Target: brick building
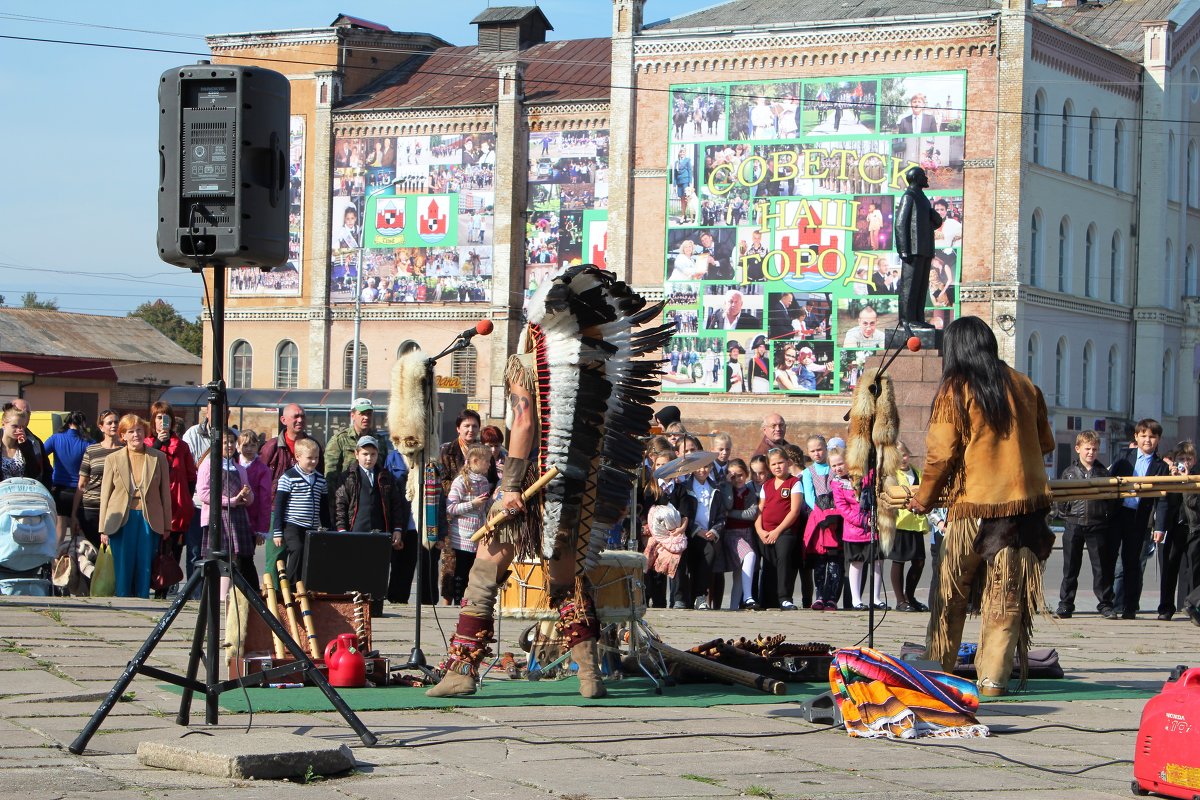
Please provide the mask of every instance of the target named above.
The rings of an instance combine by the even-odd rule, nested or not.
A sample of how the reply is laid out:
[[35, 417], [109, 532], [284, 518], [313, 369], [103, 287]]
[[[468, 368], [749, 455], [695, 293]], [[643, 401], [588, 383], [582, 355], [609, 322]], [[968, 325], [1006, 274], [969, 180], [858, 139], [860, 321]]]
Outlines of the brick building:
[[[251, 385], [341, 389], [351, 385], [356, 297], [362, 306], [362, 385], [382, 388], [399, 349], [410, 339], [434, 351], [482, 315], [496, 321], [496, 334], [442, 370], [457, 375], [484, 416], [501, 417], [500, 374], [526, 294], [558, 263], [602, 260], [650, 297], [663, 297], [680, 334], [666, 359], [664, 387], [692, 429], [728, 428], [752, 442], [759, 417], [779, 410], [799, 432], [840, 427], [848, 389], [877, 363], [867, 306], [883, 328], [894, 316], [892, 209], [908, 165], [925, 166], [945, 217], [927, 314], [938, 324], [969, 313], [992, 321], [1006, 359], [1042, 385], [1062, 444], [1079, 428], [1102, 428], [1115, 443], [1141, 415], [1163, 419], [1168, 440], [1195, 434], [1198, 397], [1192, 357], [1197, 341], [1197, 250], [1200, 246], [1200, 8], [1194, 0], [1140, 0], [1031, 6], [1026, 0], [833, 4], [812, 0], [742, 0], [647, 24], [643, 0], [613, 0], [611, 35], [597, 40], [547, 41], [551, 23], [536, 7], [488, 8], [475, 18], [479, 40], [467, 48], [344, 16], [325, 29], [210, 36], [214, 58], [258, 58], [292, 79], [295, 261], [286, 274], [231, 285], [228, 337], [233, 378]], [[906, 429], [916, 440], [940, 364], [928, 353], [896, 362]]]
[[4, 398], [25, 397], [35, 411], [82, 410], [93, 425], [98, 411], [109, 408], [122, 413], [149, 414], [149, 406], [161, 396], [167, 387], [202, 384], [200, 360], [141, 319], [81, 314], [36, 309], [0, 308], [0, 393]]

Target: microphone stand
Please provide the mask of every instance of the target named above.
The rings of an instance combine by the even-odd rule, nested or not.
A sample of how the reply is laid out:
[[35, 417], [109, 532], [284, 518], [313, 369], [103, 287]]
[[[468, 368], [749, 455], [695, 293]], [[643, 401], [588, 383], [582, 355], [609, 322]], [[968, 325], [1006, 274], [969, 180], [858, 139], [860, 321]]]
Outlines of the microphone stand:
[[[864, 477], [869, 478], [861, 490], [860, 507], [870, 525], [870, 535], [867, 551], [868, 567], [866, 571], [867, 582], [864, 591], [870, 590], [871, 600], [867, 602], [868, 616], [867, 647], [874, 648], [875, 617], [874, 584], [880, 556], [878, 533], [878, 496], [883, 491], [885, 477], [878, 468], [878, 450], [872, 437], [868, 437], [868, 458]], [[899, 335], [901, 326], [911, 335], [911, 330], [905, 321], [899, 320], [891, 338], [897, 343], [893, 352], [885, 349], [883, 356], [883, 365], [876, 371], [868, 390], [877, 400], [881, 392], [882, 377], [903, 349]], [[850, 414], [849, 410], [843, 418], [849, 422]], [[870, 421], [873, 430], [875, 417], [874, 413]]]
[[[415, 606], [413, 646], [405, 664], [393, 667], [392, 671], [417, 670], [430, 684], [437, 683], [438, 677], [430, 667], [421, 646], [422, 607], [426, 567], [422, 563], [422, 554], [432, 560], [432, 553], [425, 545], [426, 532], [425, 511], [425, 483], [424, 474], [426, 466], [431, 460], [428, 456], [430, 445], [427, 437], [426, 448], [419, 464], [410, 465], [410, 469], [421, 469], [417, 502], [418, 507], [414, 516], [418, 523], [418, 547], [415, 586]], [[434, 366], [439, 359], [467, 348], [474, 333], [460, 333], [441, 353], [425, 360], [424, 405], [428, 419], [433, 419], [438, 413], [437, 389], [435, 383]]]

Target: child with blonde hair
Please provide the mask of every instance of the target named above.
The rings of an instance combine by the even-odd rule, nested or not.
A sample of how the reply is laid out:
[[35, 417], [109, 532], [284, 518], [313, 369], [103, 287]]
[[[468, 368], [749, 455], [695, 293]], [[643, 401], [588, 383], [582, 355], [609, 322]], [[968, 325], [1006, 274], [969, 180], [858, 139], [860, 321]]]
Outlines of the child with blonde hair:
[[491, 450], [487, 445], [473, 444], [467, 449], [463, 466], [458, 476], [454, 479], [447, 497], [447, 515], [449, 522], [449, 532], [447, 544], [454, 551], [455, 565], [454, 572], [443, 579], [442, 595], [448, 606], [461, 603], [478, 547], [471, 537], [484, 524], [490, 504], [490, 495], [493, 487], [487, 477], [492, 455]]

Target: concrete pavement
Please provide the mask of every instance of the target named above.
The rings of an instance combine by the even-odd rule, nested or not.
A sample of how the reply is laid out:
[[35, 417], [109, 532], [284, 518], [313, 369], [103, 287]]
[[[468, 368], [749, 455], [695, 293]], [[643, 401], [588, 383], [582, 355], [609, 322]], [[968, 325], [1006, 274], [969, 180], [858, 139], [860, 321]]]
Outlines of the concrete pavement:
[[[132, 699], [117, 705], [82, 757], [66, 750], [167, 606], [165, 602], [136, 599], [3, 598], [0, 605], [0, 793], [25, 800], [48, 798], [198, 798], [236, 787], [239, 797], [379, 798], [410, 795], [437, 800], [456, 798], [588, 798], [701, 798], [712, 797], [823, 798], [865, 796], [888, 798], [1128, 797], [1132, 766], [1124, 763], [1068, 774], [1113, 760], [1132, 758], [1136, 736], [1131, 732], [1087, 733], [1058, 728], [1029, 730], [1051, 722], [1100, 729], [1136, 729], [1144, 700], [987, 702], [979, 717], [994, 730], [991, 739], [906, 742], [861, 741], [804, 722], [794, 696], [781, 703], [704, 708], [616, 708], [603, 706], [473, 708], [468, 698], [454, 709], [363, 713], [359, 716], [380, 737], [381, 747], [365, 748], [335, 712], [255, 714], [250, 730], [295, 733], [350, 745], [359, 764], [351, 774], [301, 785], [232, 780], [144, 767], [134, 756], [139, 742], [187, 734], [173, 722], [179, 697], [140, 675], [131, 686]], [[1200, 631], [1180, 615], [1173, 622], [1104, 620], [1094, 613], [1079, 612], [1070, 621], [1039, 620], [1034, 645], [1057, 647], [1068, 675], [1102, 683], [1118, 681], [1156, 691], [1174, 665], [1195, 663]], [[651, 611], [646, 618], [666, 642], [684, 648], [715, 637], [783, 633], [795, 642], [822, 641], [849, 647], [865, 634], [866, 615], [852, 612]], [[412, 647], [412, 614], [409, 606], [389, 606], [387, 615], [373, 622], [375, 645], [397, 659]], [[876, 647], [897, 654], [902, 641], [922, 641], [927, 615], [890, 612], [876, 630]], [[150, 663], [183, 672], [196, 606], [190, 603]], [[426, 609], [422, 645], [432, 662], [445, 652], [441, 632], [453, 630], [454, 614], [441, 606], [436, 617]], [[240, 736], [250, 722], [249, 715], [225, 713], [221, 733]], [[505, 621], [500, 649], [514, 650], [521, 623]], [[964, 638], [977, 638], [978, 622], [970, 620]], [[202, 706], [194, 705], [193, 721], [203, 721]]]

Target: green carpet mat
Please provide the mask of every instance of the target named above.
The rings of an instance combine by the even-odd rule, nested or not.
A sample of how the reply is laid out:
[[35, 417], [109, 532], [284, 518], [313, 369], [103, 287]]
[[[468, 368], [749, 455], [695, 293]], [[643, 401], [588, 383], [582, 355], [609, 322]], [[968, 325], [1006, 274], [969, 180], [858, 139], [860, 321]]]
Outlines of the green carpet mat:
[[[612, 707], [708, 707], [722, 705], [797, 703], [811, 698], [828, 689], [828, 684], [788, 684], [788, 695], [774, 696], [744, 687], [713, 684], [687, 684], [664, 688], [661, 695], [655, 694], [649, 682], [643, 678], [630, 678], [607, 683], [608, 697], [592, 701], [579, 696], [577, 680], [572, 677], [563, 680], [534, 682], [523, 680], [489, 679], [475, 696], [460, 698], [428, 698], [421, 688], [400, 686], [341, 690], [340, 694], [354, 711], [424, 709], [459, 707], [557, 706], [606, 705]], [[1157, 692], [1145, 689], [1065, 678], [1061, 679], [1031, 679], [1025, 692], [982, 702], [1017, 702], [1134, 699], [1146, 699]], [[285, 689], [252, 688], [246, 690], [255, 713], [332, 711], [327, 698], [315, 687]], [[228, 712], [247, 712], [246, 696], [239, 690], [220, 695], [220, 706]], [[179, 695], [182, 690], [172, 685], [161, 686]]]
[[[690, 684], [665, 687], [661, 695], [655, 694], [649, 681], [644, 678], [627, 678], [606, 683], [607, 697], [595, 700], [582, 698], [578, 692], [578, 679], [570, 677], [565, 679], [536, 681], [500, 679], [488, 679], [474, 696], [455, 698], [429, 698], [424, 693], [424, 688], [401, 686], [338, 690], [348, 704], [354, 711], [449, 708], [454, 707], [562, 706], [603, 705], [615, 707], [707, 707], [721, 705], [759, 704], [799, 702], [828, 688], [813, 684], [789, 684], [789, 695], [773, 696], [745, 687], [714, 684]], [[332, 706], [322, 692], [314, 687], [296, 688], [247, 688], [254, 712], [302, 712], [332, 710]], [[221, 694], [220, 704], [226, 711], [241, 712], [247, 711], [246, 696], [237, 690]], [[180, 695], [183, 690], [173, 685], [161, 686]]]

